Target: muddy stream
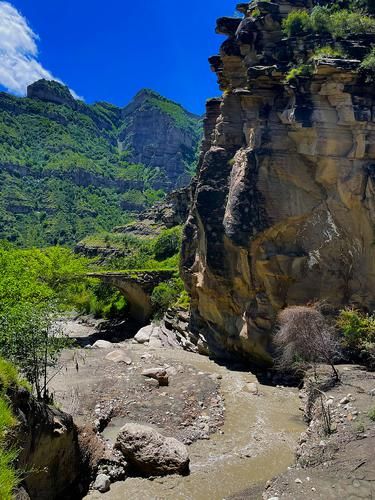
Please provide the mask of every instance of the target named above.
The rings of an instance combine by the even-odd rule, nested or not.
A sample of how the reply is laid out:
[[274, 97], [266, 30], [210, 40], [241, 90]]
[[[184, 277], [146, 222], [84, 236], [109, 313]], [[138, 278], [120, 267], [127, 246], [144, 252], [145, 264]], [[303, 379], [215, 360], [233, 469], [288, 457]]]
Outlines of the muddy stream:
[[[294, 448], [299, 435], [304, 430], [299, 404], [297, 389], [260, 385], [253, 374], [239, 371], [232, 371], [202, 356], [178, 350], [169, 350], [157, 349], [157, 358], [185, 363], [200, 371], [221, 376], [221, 393], [225, 401], [225, 422], [221, 430], [206, 440], [200, 440], [189, 446], [191, 472], [188, 477], [172, 476], [154, 479], [129, 478], [111, 485], [111, 490], [107, 493], [90, 492], [86, 498], [90, 499], [121, 500], [129, 497], [134, 500], [169, 499], [221, 500], [255, 485], [263, 485], [269, 479], [287, 469], [293, 462]], [[113, 442], [124, 422], [120, 417], [113, 420], [103, 433], [104, 437]], [[257, 382], [259, 390], [258, 396], [247, 391], [250, 382]], [[136, 349], [137, 345], [129, 348]]]

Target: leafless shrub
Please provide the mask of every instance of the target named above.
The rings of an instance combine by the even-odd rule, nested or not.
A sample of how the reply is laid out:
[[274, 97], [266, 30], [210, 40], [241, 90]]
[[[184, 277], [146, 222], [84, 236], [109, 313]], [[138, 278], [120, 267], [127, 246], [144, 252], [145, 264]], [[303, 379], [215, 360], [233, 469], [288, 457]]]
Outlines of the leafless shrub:
[[314, 306], [291, 306], [280, 312], [278, 316], [278, 321], [279, 327], [274, 337], [274, 341], [278, 349], [278, 365], [283, 369], [301, 369], [305, 370], [308, 366], [313, 368], [315, 372], [318, 363], [327, 363], [332, 369], [335, 379], [339, 380], [339, 375], [334, 365], [334, 360], [339, 351], [339, 345], [337, 341], [334, 329], [329, 326], [321, 312]]

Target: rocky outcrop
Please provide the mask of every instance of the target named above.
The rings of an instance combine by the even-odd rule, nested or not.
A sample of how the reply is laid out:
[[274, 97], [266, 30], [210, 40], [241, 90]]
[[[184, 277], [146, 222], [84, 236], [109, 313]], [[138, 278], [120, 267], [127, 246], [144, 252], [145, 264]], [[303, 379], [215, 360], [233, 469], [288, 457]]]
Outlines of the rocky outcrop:
[[23, 489], [31, 500], [50, 500], [74, 497], [80, 473], [80, 453], [78, 443], [77, 431], [75, 427], [71, 416], [43, 403], [38, 403], [27, 390], [20, 388], [9, 394], [14, 413], [19, 423], [14, 436], [14, 446], [20, 450], [17, 463], [17, 468], [26, 473], [23, 483]]
[[162, 319], [158, 325], [151, 324], [140, 329], [134, 337], [135, 342], [146, 345], [150, 347], [161, 347], [171, 349], [183, 349], [183, 350], [204, 355], [208, 355], [208, 350], [206, 341], [202, 333], [196, 334], [192, 333], [189, 329], [189, 315], [187, 310], [181, 309], [175, 307], [167, 310]]
[[188, 184], [190, 177], [187, 167], [193, 163], [200, 136], [200, 131], [198, 125], [199, 117], [188, 112], [179, 105], [167, 100], [152, 90], [144, 89], [138, 93], [130, 104], [123, 109], [122, 116], [124, 123], [119, 135], [119, 143], [122, 148], [131, 152], [129, 160], [135, 163], [142, 163], [155, 169], [159, 169], [159, 175], [155, 179], [155, 185], [163, 188], [180, 187]]
[[137, 216], [137, 220], [124, 226], [115, 227], [113, 231], [116, 233], [121, 233], [132, 234], [140, 236], [151, 236], [158, 235], [164, 229], [168, 229], [185, 223], [189, 212], [190, 201], [190, 188], [186, 187], [173, 191], [166, 196], [164, 200], [154, 205], [150, 208], [142, 212]]
[[[311, 6], [309, 2], [274, 1], [240, 4], [239, 9], [244, 15], [243, 19], [222, 18], [218, 22], [217, 31], [228, 36], [218, 55], [209, 60], [217, 75], [224, 97], [208, 102], [204, 140], [197, 179], [192, 188], [193, 203], [185, 230], [182, 264], [185, 282], [192, 295], [190, 326], [193, 332], [204, 332], [211, 350], [221, 357], [236, 353], [262, 363], [270, 361], [270, 336], [278, 310], [290, 304], [304, 304], [310, 301], [324, 299], [338, 307], [350, 302], [372, 310], [375, 305], [375, 259], [374, 234], [375, 212], [374, 196], [375, 190], [375, 95], [373, 85], [366, 85], [358, 72], [360, 52], [365, 50], [368, 36], [334, 42], [344, 47], [347, 54], [346, 59], [317, 58], [312, 65], [312, 76], [286, 80], [286, 72], [311, 56], [317, 41], [315, 34], [288, 40], [282, 37], [281, 22], [291, 9]], [[325, 45], [333, 44], [332, 40], [324, 40]]]
[[27, 87], [27, 97], [33, 99], [38, 99], [46, 102], [50, 102], [55, 104], [59, 104], [67, 106], [73, 109], [77, 109], [77, 104], [68, 87], [55, 81], [51, 81], [44, 79], [42, 79], [35, 82]]
[[121, 429], [114, 447], [123, 453], [126, 459], [133, 468], [142, 474], [151, 475], [181, 474], [185, 474], [189, 472], [189, 458], [186, 446], [175, 438], [165, 437], [154, 429], [143, 425], [132, 423], [128, 423]]

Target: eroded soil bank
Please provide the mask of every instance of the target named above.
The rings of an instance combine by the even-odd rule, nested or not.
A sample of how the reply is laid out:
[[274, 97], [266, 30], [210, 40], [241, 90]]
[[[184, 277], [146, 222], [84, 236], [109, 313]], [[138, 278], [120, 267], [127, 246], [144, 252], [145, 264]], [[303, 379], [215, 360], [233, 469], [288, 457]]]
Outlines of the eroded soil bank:
[[[252, 486], [262, 487], [266, 481], [286, 470], [293, 462], [296, 443], [304, 428], [297, 389], [261, 385], [252, 373], [232, 370], [219, 365], [205, 357], [180, 350], [152, 348], [126, 341], [95, 349], [80, 349], [78, 356], [69, 350], [63, 354], [66, 367], [53, 380], [56, 401], [67, 411], [72, 413], [78, 424], [99, 425], [105, 439], [113, 443], [121, 426], [128, 421], [153, 425], [164, 434], [176, 437], [190, 445], [191, 474], [187, 477], [173, 476], [153, 479], [131, 478], [112, 484], [109, 493], [89, 492], [87, 499], [169, 499], [219, 500]], [[152, 366], [166, 367], [169, 375], [169, 386], [161, 387], [146, 381], [140, 372]], [[80, 325], [82, 335], [89, 337], [89, 327]], [[72, 332], [78, 332], [74, 326]]]
[[[325, 415], [329, 415], [329, 433], [325, 432], [321, 400], [318, 399], [311, 409], [311, 421], [306, 431], [301, 436], [297, 453], [297, 464], [270, 483], [263, 495], [264, 500], [275, 497], [286, 499], [371, 499], [375, 498], [375, 373], [366, 371], [361, 367], [353, 365], [341, 365], [337, 367], [340, 373], [340, 383], [329, 389], [324, 391], [323, 397]], [[246, 492], [238, 498], [254, 498]], [[305, 397], [305, 404], [309, 403]]]

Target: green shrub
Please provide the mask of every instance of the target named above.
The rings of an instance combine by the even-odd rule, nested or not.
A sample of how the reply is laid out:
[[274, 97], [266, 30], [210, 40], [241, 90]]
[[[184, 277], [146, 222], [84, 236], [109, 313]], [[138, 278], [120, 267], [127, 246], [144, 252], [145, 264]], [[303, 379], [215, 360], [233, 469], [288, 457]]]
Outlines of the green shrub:
[[356, 309], [352, 308], [348, 308], [341, 311], [337, 320], [337, 325], [343, 334], [345, 343], [348, 347], [359, 348], [363, 347], [366, 344], [375, 342], [375, 316], [370, 315], [363, 313]]
[[351, 12], [347, 10], [341, 10], [330, 15], [331, 32], [334, 37], [344, 38], [352, 35], [356, 35], [368, 33], [375, 33], [375, 19], [358, 12]]
[[72, 297], [72, 301], [77, 309], [79, 313], [92, 314], [96, 318], [101, 318], [112, 319], [120, 316], [126, 312], [127, 304], [125, 297], [116, 289], [94, 279], [88, 286], [83, 288], [78, 294]]
[[183, 290], [176, 303], [176, 307], [186, 310], [188, 310], [189, 309], [191, 300], [189, 295], [187, 291], [186, 293], [186, 290]]
[[287, 74], [285, 78], [286, 82], [290, 82], [300, 77], [311, 77], [313, 73], [313, 69], [311, 65], [307, 64], [303, 64], [299, 66], [291, 69]]
[[19, 476], [14, 466], [14, 463], [16, 459], [18, 454], [15, 450], [7, 450], [0, 444], [0, 498], [3, 500], [10, 500], [14, 499], [14, 491], [19, 483]]
[[330, 9], [325, 6], [316, 6], [312, 11], [310, 16], [312, 29], [316, 32], [321, 33], [332, 33], [332, 23], [330, 13]]
[[306, 34], [313, 32], [321, 34], [330, 34], [334, 37], [339, 38], [345, 38], [352, 35], [358, 35], [368, 33], [375, 33], [375, 19], [359, 11], [352, 11], [345, 9], [339, 9], [335, 11], [331, 7], [323, 6], [316, 6], [311, 12], [311, 14], [304, 10], [296, 10], [291, 12], [283, 22], [283, 31], [288, 37]]
[[371, 51], [360, 64], [360, 69], [366, 73], [368, 73], [370, 77], [371, 80], [374, 75], [375, 75], [375, 49], [372, 49]]
[[284, 32], [288, 37], [300, 35], [307, 33], [312, 31], [312, 23], [311, 18], [309, 14], [306, 10], [295, 10], [290, 12], [287, 18], [283, 20], [282, 27]]
[[163, 231], [157, 239], [156, 239], [154, 248], [155, 256], [157, 260], [163, 260], [173, 256], [180, 251], [181, 243], [182, 231], [180, 226]]
[[374, 421], [375, 423], [375, 406], [373, 406], [368, 412], [367, 414], [370, 420]]
[[169, 308], [175, 305], [182, 294], [184, 290], [184, 287], [181, 278], [176, 278], [168, 281], [169, 282], [164, 282], [155, 287], [152, 293], [151, 297], [151, 301], [155, 309], [157, 317], [161, 315]]
[[19, 482], [19, 475], [16, 470], [14, 465], [18, 454], [15, 449], [9, 449], [7, 441], [7, 436], [10, 430], [17, 425], [17, 421], [13, 413], [7, 397], [5, 393], [8, 387], [18, 385], [25, 385], [21, 380], [15, 366], [0, 357], [0, 448], [0, 498], [3, 500], [12, 500], [14, 491]]
[[311, 58], [313, 60], [315, 60], [323, 58], [341, 58], [345, 57], [345, 56], [344, 52], [340, 49], [338, 48], [334, 48], [330, 46], [325, 46], [319, 48], [315, 50]]

